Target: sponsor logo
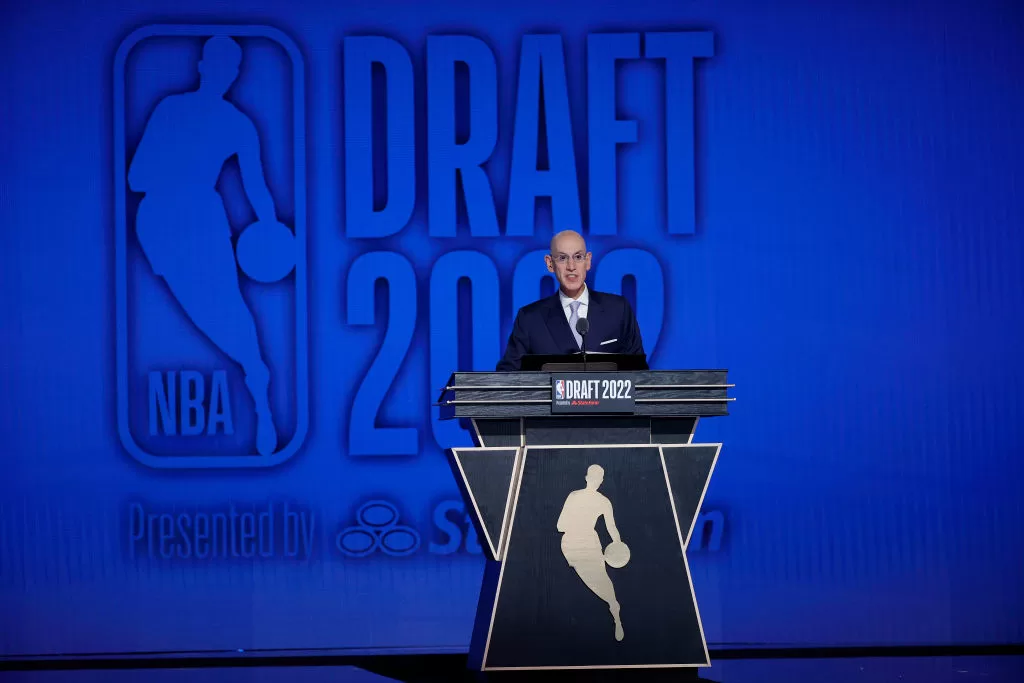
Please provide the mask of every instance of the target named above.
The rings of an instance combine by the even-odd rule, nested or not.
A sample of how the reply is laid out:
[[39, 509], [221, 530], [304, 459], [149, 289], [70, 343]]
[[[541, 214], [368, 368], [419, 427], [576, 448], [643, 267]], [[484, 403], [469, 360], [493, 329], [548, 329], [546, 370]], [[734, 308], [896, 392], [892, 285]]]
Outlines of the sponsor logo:
[[392, 503], [382, 500], [372, 500], [363, 504], [356, 512], [357, 524], [343, 529], [336, 535], [336, 547], [343, 555], [356, 558], [368, 556], [378, 551], [393, 557], [400, 557], [414, 554], [420, 548], [420, 534], [411, 527], [399, 524], [399, 515], [397, 507]]

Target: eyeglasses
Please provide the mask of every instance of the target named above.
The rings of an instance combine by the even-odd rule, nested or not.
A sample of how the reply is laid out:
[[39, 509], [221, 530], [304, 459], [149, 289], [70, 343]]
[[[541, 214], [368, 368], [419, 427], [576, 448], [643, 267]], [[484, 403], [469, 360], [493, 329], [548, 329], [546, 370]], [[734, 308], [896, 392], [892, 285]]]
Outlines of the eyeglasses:
[[552, 255], [553, 260], [557, 262], [558, 264], [563, 265], [571, 258], [577, 263], [581, 263], [586, 259], [586, 254], [579, 252], [577, 252], [570, 257], [569, 255], [562, 253]]

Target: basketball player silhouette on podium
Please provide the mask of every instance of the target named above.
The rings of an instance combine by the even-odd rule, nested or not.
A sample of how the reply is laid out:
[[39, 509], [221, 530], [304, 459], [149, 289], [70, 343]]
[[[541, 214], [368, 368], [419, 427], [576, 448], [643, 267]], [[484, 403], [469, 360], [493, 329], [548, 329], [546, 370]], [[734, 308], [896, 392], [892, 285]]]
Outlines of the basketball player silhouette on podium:
[[251, 120], [224, 97], [238, 77], [243, 50], [231, 37], [215, 36], [203, 43], [198, 90], [170, 95], [161, 100], [151, 115], [130, 166], [128, 179], [131, 189], [145, 194], [136, 214], [136, 233], [141, 247], [156, 274], [162, 277], [190, 319], [216, 346], [241, 366], [257, 417], [256, 449], [260, 455], [270, 455], [277, 449], [277, 436], [269, 400], [270, 372], [261, 354], [255, 321], [241, 293], [230, 226], [222, 198], [216, 188], [224, 164], [236, 154], [244, 189], [259, 220], [244, 230], [238, 241], [239, 262], [247, 276], [265, 283], [283, 278], [294, 268], [294, 234], [277, 220], [275, 206], [262, 169], [259, 134]]
[[[620, 616], [620, 606], [616, 598], [614, 587], [606, 568], [606, 563], [614, 568], [621, 568], [629, 562], [629, 549], [621, 540], [618, 530], [615, 524], [611, 501], [597, 490], [603, 481], [604, 469], [593, 463], [587, 470], [585, 488], [570, 492], [565, 501], [556, 526], [558, 531], [563, 533], [561, 544], [562, 553], [568, 563], [591, 591], [608, 604], [615, 623], [615, 640], [622, 641], [624, 637]], [[597, 519], [603, 516], [612, 542], [603, 550], [596, 529]]]

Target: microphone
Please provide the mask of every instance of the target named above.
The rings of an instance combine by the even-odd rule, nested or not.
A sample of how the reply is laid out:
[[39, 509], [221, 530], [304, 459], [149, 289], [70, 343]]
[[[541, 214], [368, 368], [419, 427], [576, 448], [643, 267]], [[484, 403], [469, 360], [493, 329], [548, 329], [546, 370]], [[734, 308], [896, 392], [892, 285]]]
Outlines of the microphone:
[[586, 370], [586, 364], [587, 360], [586, 355], [586, 343], [585, 345], [586, 336], [589, 330], [589, 322], [587, 318], [583, 317], [577, 319], [576, 330], [580, 335], [582, 341], [581, 346], [584, 368], [584, 373]]

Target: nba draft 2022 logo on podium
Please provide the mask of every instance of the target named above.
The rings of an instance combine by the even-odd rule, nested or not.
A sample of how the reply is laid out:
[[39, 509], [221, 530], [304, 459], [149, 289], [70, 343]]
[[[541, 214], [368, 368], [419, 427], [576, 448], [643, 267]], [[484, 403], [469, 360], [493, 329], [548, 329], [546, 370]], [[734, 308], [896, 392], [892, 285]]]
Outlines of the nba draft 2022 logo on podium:
[[137, 461], [159, 468], [268, 467], [285, 461], [300, 448], [308, 427], [304, 67], [300, 51], [286, 35], [268, 27], [157, 25], [140, 28], [122, 41], [114, 61], [114, 106], [118, 429], [123, 446]]

